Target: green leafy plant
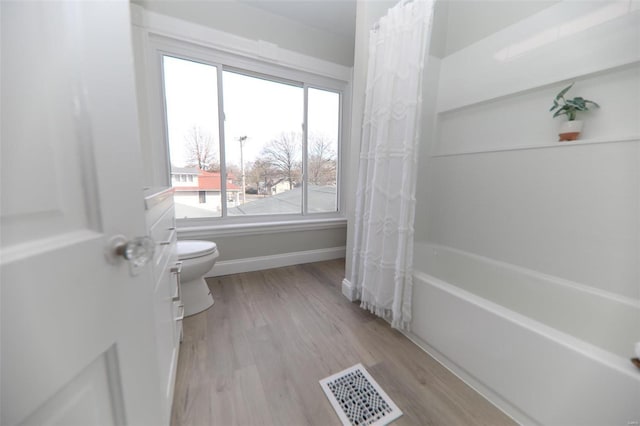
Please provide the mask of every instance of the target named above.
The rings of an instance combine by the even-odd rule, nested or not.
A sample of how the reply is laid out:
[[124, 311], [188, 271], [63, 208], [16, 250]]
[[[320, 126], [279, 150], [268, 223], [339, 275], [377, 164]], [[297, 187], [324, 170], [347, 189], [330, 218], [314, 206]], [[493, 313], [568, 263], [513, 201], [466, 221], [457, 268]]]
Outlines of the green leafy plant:
[[600, 106], [595, 102], [580, 97], [576, 97], [572, 99], [565, 99], [566, 93], [572, 88], [575, 83], [573, 83], [565, 88], [557, 94], [549, 111], [556, 111], [553, 115], [554, 118], [565, 114], [570, 122], [576, 119], [576, 113], [589, 110], [588, 104], [590, 104], [594, 107], [599, 108]]

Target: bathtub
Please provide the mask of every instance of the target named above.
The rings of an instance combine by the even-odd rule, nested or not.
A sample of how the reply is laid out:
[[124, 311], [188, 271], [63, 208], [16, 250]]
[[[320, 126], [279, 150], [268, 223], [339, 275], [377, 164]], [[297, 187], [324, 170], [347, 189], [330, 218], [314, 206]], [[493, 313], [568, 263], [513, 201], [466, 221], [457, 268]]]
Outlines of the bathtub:
[[640, 421], [640, 371], [630, 363], [634, 342], [640, 340], [640, 301], [451, 248], [416, 242], [414, 251], [413, 320], [409, 337], [506, 413], [522, 424], [629, 425]]

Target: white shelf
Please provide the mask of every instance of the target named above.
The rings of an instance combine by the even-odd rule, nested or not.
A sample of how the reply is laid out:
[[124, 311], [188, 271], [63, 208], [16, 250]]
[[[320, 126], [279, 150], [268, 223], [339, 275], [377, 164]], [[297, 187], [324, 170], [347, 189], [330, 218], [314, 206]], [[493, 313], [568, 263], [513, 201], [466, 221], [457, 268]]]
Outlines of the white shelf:
[[631, 136], [626, 136], [611, 138], [598, 138], [560, 142], [558, 141], [550, 143], [535, 145], [509, 146], [490, 148], [479, 150], [475, 150], [445, 153], [433, 154], [430, 156], [435, 158], [465, 155], [482, 154], [509, 151], [527, 150], [540, 149], [559, 148], [573, 147], [586, 145], [605, 144], [614, 143], [635, 142], [640, 141], [640, 135], [629, 135]]

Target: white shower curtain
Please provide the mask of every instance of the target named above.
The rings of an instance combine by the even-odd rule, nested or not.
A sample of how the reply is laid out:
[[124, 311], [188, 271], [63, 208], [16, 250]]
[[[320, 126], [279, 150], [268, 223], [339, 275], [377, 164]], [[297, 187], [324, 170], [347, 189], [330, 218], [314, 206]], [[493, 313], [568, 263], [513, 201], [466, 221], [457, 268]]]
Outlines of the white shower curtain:
[[408, 3], [401, 3], [390, 9], [370, 34], [368, 70], [356, 200], [354, 245], [351, 281], [360, 297], [362, 307], [390, 321], [394, 328], [408, 329], [411, 318], [412, 270], [416, 175], [421, 103], [422, 73], [426, 49], [429, 45], [433, 10], [433, 0], [415, 0]]

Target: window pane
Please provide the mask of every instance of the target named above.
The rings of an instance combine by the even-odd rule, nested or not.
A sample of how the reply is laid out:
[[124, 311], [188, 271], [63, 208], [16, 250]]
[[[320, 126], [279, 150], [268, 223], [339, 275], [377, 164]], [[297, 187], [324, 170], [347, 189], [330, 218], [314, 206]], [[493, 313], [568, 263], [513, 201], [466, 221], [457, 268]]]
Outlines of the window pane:
[[225, 125], [225, 154], [228, 177], [228, 215], [295, 214], [301, 213], [302, 199], [301, 171], [302, 167], [302, 131], [304, 94], [303, 88], [226, 71], [223, 75]]
[[171, 182], [175, 190], [174, 195], [176, 218], [221, 217], [221, 186], [219, 162], [219, 132], [218, 113], [217, 72], [216, 67], [187, 60], [163, 56], [164, 85], [171, 169]]
[[337, 211], [337, 163], [339, 128], [340, 97], [338, 93], [309, 88], [308, 93], [308, 157], [307, 161], [308, 173], [308, 212], [312, 213]]

